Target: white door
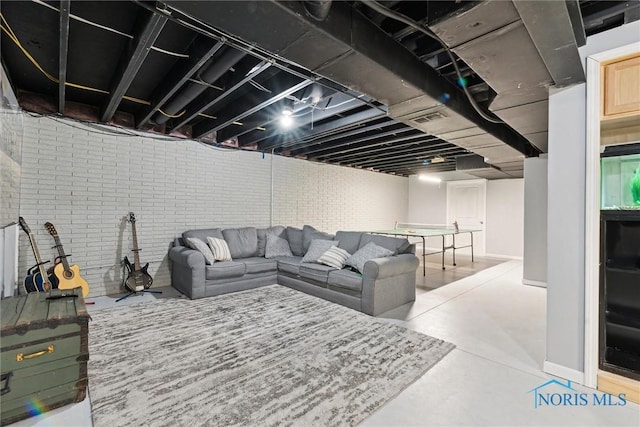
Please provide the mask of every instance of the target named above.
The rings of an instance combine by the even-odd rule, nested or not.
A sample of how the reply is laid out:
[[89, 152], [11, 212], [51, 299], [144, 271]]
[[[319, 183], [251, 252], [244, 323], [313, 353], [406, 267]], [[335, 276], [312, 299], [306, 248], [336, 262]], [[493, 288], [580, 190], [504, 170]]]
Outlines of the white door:
[[[484, 255], [485, 251], [485, 228], [486, 206], [486, 180], [482, 179], [471, 180], [447, 182], [447, 224], [452, 225], [456, 220], [460, 229], [473, 229], [482, 231], [473, 233], [474, 255]], [[470, 244], [470, 237], [467, 233], [456, 236], [456, 246], [464, 246]], [[471, 248], [460, 249], [460, 253], [471, 255]]]

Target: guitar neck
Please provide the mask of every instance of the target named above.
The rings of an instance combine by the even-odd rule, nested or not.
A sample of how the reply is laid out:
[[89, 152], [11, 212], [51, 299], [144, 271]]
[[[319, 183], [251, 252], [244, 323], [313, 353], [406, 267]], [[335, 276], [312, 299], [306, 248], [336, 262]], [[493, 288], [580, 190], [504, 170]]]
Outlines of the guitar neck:
[[54, 238], [56, 245], [57, 250], [65, 271], [69, 271], [70, 269], [68, 261], [61, 242], [59, 236], [56, 234]]
[[33, 235], [32, 233], [28, 233], [28, 235], [35, 259], [38, 266], [39, 272], [44, 282], [44, 283], [48, 283], [48, 277], [46, 271], [42, 262], [40, 254]]
[[134, 250], [133, 248], [134, 256], [134, 270], [136, 271], [140, 270], [140, 263], [139, 252], [135, 222], [132, 222], [132, 231]]

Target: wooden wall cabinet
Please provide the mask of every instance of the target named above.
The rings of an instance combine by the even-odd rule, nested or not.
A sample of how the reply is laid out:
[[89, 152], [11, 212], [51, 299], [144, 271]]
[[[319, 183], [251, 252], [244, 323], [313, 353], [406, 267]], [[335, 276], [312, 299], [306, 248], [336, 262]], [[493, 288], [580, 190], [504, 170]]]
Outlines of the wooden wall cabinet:
[[601, 145], [621, 144], [640, 140], [640, 54], [635, 54], [619, 58], [602, 63], [601, 78]]

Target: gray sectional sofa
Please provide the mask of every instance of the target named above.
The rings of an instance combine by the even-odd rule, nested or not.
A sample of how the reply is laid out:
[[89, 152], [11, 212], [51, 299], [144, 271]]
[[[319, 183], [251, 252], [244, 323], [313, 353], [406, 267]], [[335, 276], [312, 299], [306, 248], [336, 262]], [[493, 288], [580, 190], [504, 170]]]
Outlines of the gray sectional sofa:
[[[370, 242], [394, 252], [392, 256], [370, 260], [365, 263], [362, 274], [346, 269], [338, 269], [315, 263], [303, 263], [302, 258], [314, 238], [324, 239], [333, 237], [307, 226], [302, 229], [278, 226], [264, 229], [249, 227], [230, 229], [198, 229], [184, 232], [181, 238], [177, 238], [169, 251], [171, 266], [172, 286], [192, 299], [207, 297], [274, 284], [280, 284], [354, 309], [373, 316], [415, 300], [415, 278], [419, 261], [415, 254], [415, 246], [404, 239], [351, 231], [338, 231], [333, 239], [339, 241], [338, 247], [352, 254]], [[233, 261], [218, 261], [208, 266], [202, 253], [184, 245], [187, 237], [194, 237], [206, 242], [208, 237], [222, 238], [227, 242]], [[293, 253], [291, 257], [265, 258], [266, 233], [273, 234], [286, 239]]]

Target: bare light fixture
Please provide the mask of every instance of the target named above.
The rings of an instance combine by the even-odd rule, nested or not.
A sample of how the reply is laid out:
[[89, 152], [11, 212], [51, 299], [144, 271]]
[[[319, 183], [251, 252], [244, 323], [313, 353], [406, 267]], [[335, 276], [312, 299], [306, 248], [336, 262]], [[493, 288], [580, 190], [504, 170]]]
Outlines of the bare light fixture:
[[418, 177], [419, 180], [427, 182], [439, 183], [442, 182], [441, 178], [432, 175], [424, 174], [420, 174]]
[[282, 115], [280, 119], [280, 123], [283, 128], [287, 128], [292, 126], [294, 121], [293, 118], [293, 108], [289, 105], [285, 105], [283, 108], [281, 113]]

